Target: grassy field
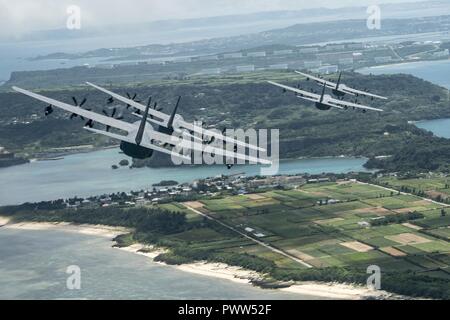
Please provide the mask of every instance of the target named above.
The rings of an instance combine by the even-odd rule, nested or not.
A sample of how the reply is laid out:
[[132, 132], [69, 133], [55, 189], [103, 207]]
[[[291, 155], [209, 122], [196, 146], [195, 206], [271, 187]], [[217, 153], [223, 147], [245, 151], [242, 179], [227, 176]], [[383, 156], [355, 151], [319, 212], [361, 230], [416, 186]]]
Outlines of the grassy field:
[[[285, 191], [272, 191], [255, 195], [230, 196], [223, 199], [204, 200], [199, 203], [199, 210], [254, 238], [262, 241], [308, 263], [315, 268], [334, 267], [353, 267], [366, 268], [370, 265], [378, 265], [383, 270], [409, 270], [434, 277], [449, 278], [450, 250], [450, 217], [441, 217], [441, 210], [444, 206], [424, 200], [414, 195], [404, 195], [375, 186], [353, 182], [308, 184], [298, 189]], [[292, 260], [235, 234], [223, 235], [209, 228], [195, 229], [172, 237], [187, 241], [194, 247], [230, 252], [246, 253], [273, 261], [279, 267], [285, 269], [306, 268]], [[422, 213], [424, 217], [420, 219], [371, 227], [370, 222], [389, 216], [407, 213], [415, 211]], [[445, 187], [445, 182], [423, 181], [410, 183], [430, 188]], [[175, 206], [180, 210], [184, 211], [183, 207]]]

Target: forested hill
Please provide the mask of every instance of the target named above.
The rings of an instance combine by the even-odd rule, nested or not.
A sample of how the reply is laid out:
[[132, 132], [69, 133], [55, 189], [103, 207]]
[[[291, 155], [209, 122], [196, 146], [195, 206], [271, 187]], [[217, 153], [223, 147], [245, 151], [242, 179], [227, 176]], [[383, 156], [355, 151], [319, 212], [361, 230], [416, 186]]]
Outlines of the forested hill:
[[[388, 101], [360, 98], [359, 102], [384, 109], [384, 113], [335, 110], [319, 111], [310, 103], [305, 102], [291, 94], [282, 94], [281, 90], [266, 83], [266, 80], [274, 80], [291, 85], [300, 84], [301, 88], [320, 90], [313, 83], [305, 81], [295, 81], [297, 77], [291, 72], [266, 72], [234, 76], [227, 76], [141, 84], [134, 87], [112, 89], [121, 94], [136, 92], [141, 100], [152, 95], [168, 113], [172, 109], [179, 94], [183, 97], [179, 111], [187, 120], [202, 119], [208, 125], [215, 125], [218, 129], [248, 127], [280, 129], [282, 157], [347, 155], [372, 157], [382, 155], [395, 155], [402, 147], [431, 142], [441, 144], [440, 140], [408, 123], [408, 121], [446, 117], [450, 117], [450, 109], [446, 90], [430, 83], [408, 75], [367, 76], [354, 73], [345, 73], [343, 77], [345, 84], [390, 97]], [[79, 120], [68, 121], [68, 114], [58, 110], [48, 117], [43, 116], [45, 105], [17, 93], [0, 93], [0, 144], [15, 152], [34, 152], [56, 147], [93, 143], [104, 146], [109, 141], [85, 132], [82, 128], [84, 123]], [[42, 92], [51, 97], [69, 102], [72, 96], [89, 98], [86, 106], [96, 106], [99, 113], [105, 105], [107, 96], [80, 85], [74, 89], [55, 90]], [[129, 122], [138, 120], [125, 110], [125, 117]]]

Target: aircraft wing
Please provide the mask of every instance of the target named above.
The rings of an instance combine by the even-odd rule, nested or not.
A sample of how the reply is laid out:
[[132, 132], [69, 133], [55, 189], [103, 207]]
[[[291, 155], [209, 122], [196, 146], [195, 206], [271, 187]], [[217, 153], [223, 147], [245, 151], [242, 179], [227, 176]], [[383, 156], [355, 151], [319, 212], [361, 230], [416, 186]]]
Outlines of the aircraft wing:
[[[276, 83], [277, 82], [267, 81], [271, 84], [279, 87], [289, 91], [295, 92], [297, 95], [297, 97], [310, 101], [315, 102], [320, 102], [321, 96], [317, 94], [311, 93], [306, 91]], [[327, 104], [332, 107], [340, 109], [344, 108], [336, 104], [327, 103], [328, 100], [325, 101], [325, 100], [320, 103]]]
[[311, 101], [316, 101], [317, 103], [320, 99], [320, 95], [309, 92], [292, 87], [277, 83], [278, 82], [268, 81], [268, 83], [281, 88], [285, 90], [293, 92], [297, 94], [297, 96], [304, 98]]
[[195, 138], [188, 133], [187, 138], [190, 139], [182, 138], [155, 131], [152, 131], [150, 135], [151, 135], [152, 139], [158, 141], [162, 144], [169, 144], [173, 146], [187, 150], [197, 151], [202, 152], [207, 152], [211, 154], [222, 156], [228, 158], [243, 160], [256, 163], [267, 164], [273, 163], [270, 160], [259, 158], [244, 154], [232, 151], [212, 145], [206, 145], [201, 142], [195, 140], [193, 141], [189, 138]]
[[315, 76], [300, 72], [301, 71], [295, 71], [296, 73], [301, 75], [307, 78], [309, 78], [323, 85], [324, 84], [325, 84], [330, 87], [336, 87], [336, 83], [330, 82], [332, 81], [327, 81], [327, 80], [316, 77]]
[[331, 98], [326, 100], [326, 103], [330, 105], [336, 106], [342, 108], [356, 108], [365, 110], [369, 110], [374, 111], [383, 112], [384, 110], [377, 108], [372, 107], [354, 103], [341, 100], [333, 99], [335, 98]]
[[[207, 136], [214, 136], [216, 139], [243, 146], [247, 148], [256, 150], [261, 151], [267, 151], [263, 148], [259, 147], [248, 144], [242, 141], [231, 138], [207, 129], [202, 128], [191, 123], [185, 121], [175, 120], [179, 126], [190, 131], [197, 132]], [[89, 82], [85, 82], [89, 85], [105, 93], [122, 102], [127, 104], [139, 110], [144, 111], [146, 110], [146, 106], [143, 105], [130, 99], [126, 98], [108, 90], [93, 84]], [[149, 110], [149, 114], [161, 120], [158, 124], [163, 126], [167, 126], [170, 116], [166, 114], [150, 108]], [[153, 120], [150, 121], [157, 123], [159, 121]], [[176, 127], [175, 123], [173, 127]]]
[[19, 88], [14, 86], [13, 89], [17, 92], [21, 93], [33, 98], [41, 101], [58, 108], [94, 121], [117, 129], [123, 130], [128, 132], [133, 129], [133, 125], [129, 123], [122, 121], [109, 117], [90, 111], [84, 109], [79, 107], [68, 104], [37, 94], [27, 90]]
[[344, 85], [341, 85], [339, 89], [340, 90], [344, 92], [349, 93], [355, 95], [361, 95], [380, 99], [387, 100], [387, 97], [377, 95], [373, 94], [363, 91], [354, 89]]
[[[115, 93], [96, 85], [89, 82], [85, 83], [92, 87], [109, 95], [114, 98], [143, 112], [145, 112], [146, 108], [146, 106], [142, 104], [128, 98], [127, 98]], [[161, 123], [168, 123], [170, 116], [166, 114], [151, 108], [149, 110], [149, 114], [156, 118], [161, 119]]]

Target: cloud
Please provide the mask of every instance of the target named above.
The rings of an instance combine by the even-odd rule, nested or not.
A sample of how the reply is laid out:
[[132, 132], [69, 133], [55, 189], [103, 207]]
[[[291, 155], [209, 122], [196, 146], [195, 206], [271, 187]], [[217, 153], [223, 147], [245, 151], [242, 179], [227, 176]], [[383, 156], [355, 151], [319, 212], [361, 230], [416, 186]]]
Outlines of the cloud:
[[[295, 10], [316, 7], [336, 7], [369, 5], [378, 2], [373, 0], [318, 0], [314, 1], [306, 0], [145, 0], [94, 0], [14, 0], [0, 0], [0, 35], [6, 36], [19, 35], [32, 31], [65, 28], [68, 16], [66, 10], [69, 5], [78, 5], [81, 9], [83, 26], [98, 26], [114, 24], [125, 24], [156, 20], [191, 18], [276, 10]], [[384, 0], [383, 3], [390, 2], [410, 2], [414, 0]]]

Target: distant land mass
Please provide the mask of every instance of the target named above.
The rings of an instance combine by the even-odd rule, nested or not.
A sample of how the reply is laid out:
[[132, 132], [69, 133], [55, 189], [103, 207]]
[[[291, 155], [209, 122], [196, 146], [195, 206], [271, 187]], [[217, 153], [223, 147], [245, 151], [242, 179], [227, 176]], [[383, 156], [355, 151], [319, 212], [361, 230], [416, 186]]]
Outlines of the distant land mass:
[[120, 48], [104, 48], [81, 53], [64, 53], [60, 52], [33, 58], [38, 60], [53, 59], [62, 59], [99, 58], [118, 60], [154, 58], [161, 57], [179, 57], [211, 54], [248, 49], [254, 47], [268, 45], [289, 45], [296, 46], [323, 42], [349, 40], [360, 38], [370, 38], [374, 37], [450, 31], [450, 16], [444, 15], [434, 17], [399, 19], [382, 19], [382, 29], [376, 30], [371, 30], [366, 27], [366, 19], [359, 19], [306, 23], [299, 23], [283, 28], [270, 30], [257, 33], [226, 37], [220, 37], [183, 43], [159, 44], [151, 44], [143, 46]]
[[[320, 22], [353, 19], [367, 19], [367, 6], [356, 6], [354, 7], [330, 8], [316, 8], [300, 10], [273, 11], [200, 18], [156, 21], [146, 23], [124, 24], [118, 24], [99, 27], [90, 27], [75, 31], [70, 31], [66, 29], [44, 30], [31, 33], [20, 38], [21, 41], [38, 41], [74, 39], [92, 37], [108, 37], [120, 35], [132, 35], [137, 33], [160, 34], [167, 34], [167, 40], [157, 43], [167, 43], [174, 42], [169, 34], [180, 32], [194, 38], [201, 39], [216, 37], [236, 36], [245, 33], [255, 33], [275, 28], [279, 28], [298, 23]], [[383, 18], [395, 18], [435, 16], [450, 11], [450, 2], [443, 0], [428, 1], [393, 4], [380, 4]]]

